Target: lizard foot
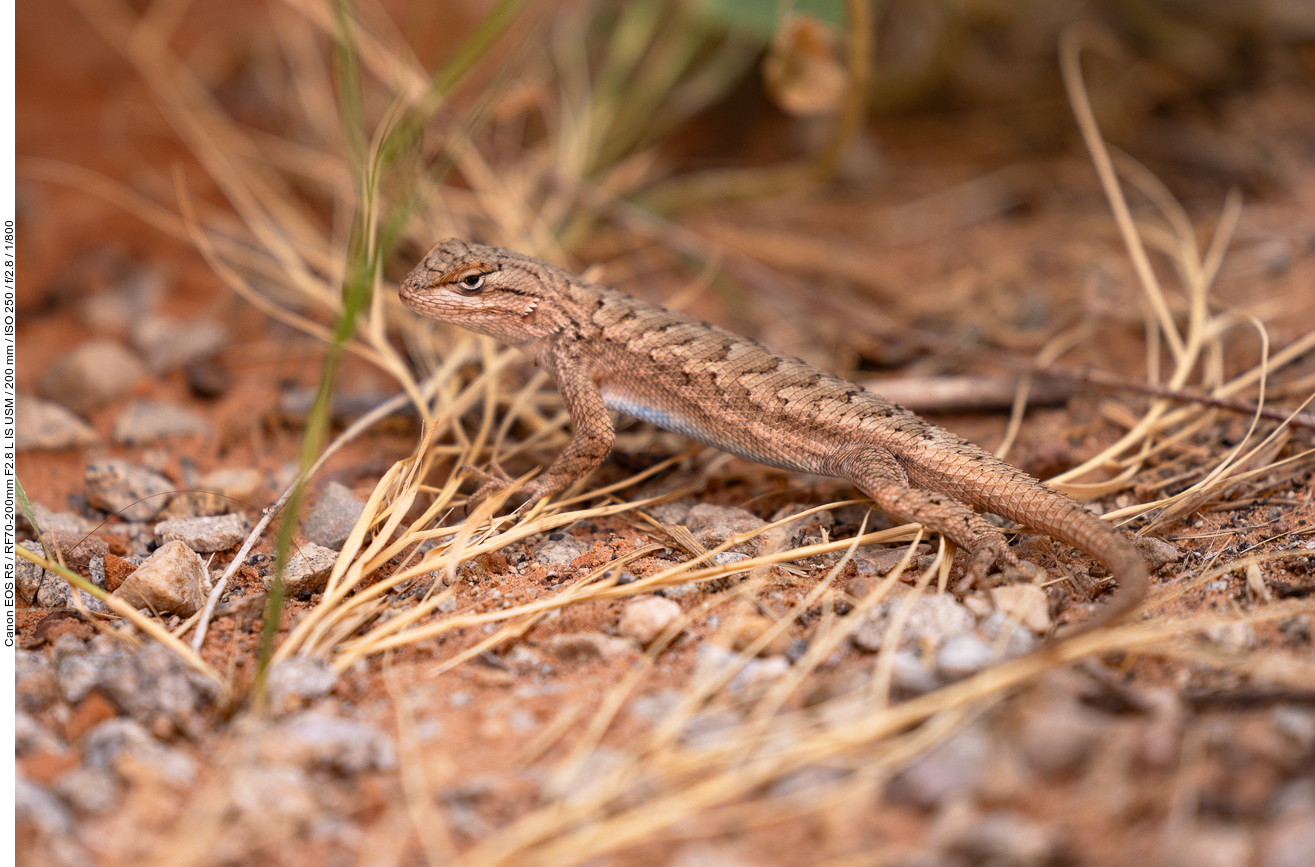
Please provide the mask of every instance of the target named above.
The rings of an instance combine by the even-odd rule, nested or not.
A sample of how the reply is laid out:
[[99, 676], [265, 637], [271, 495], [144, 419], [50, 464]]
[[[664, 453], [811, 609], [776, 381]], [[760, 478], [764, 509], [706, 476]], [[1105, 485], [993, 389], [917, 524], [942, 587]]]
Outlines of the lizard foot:
[[493, 473], [471, 465], [467, 465], [460, 468], [459, 472], [465, 477], [472, 478], [480, 482], [479, 486], [467, 499], [467, 514], [492, 494], [511, 485], [514, 481], [496, 466]]
[[972, 557], [962, 577], [956, 585], [954, 591], [956, 595], [964, 595], [976, 586], [987, 598], [991, 598], [989, 576], [992, 569], [999, 565], [1003, 574], [1007, 577], [1026, 573], [1026, 567], [1039, 568], [1019, 559], [1016, 554], [1005, 545], [982, 545], [972, 552]]

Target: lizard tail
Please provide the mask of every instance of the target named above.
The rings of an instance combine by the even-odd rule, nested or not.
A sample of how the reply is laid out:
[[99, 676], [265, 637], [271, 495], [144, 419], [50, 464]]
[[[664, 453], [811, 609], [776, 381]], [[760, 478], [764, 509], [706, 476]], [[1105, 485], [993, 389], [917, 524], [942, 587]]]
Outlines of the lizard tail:
[[1149, 571], [1141, 554], [1123, 534], [1068, 497], [1043, 486], [1015, 469], [1026, 481], [1026, 485], [1008, 486], [1009, 492], [1003, 496], [991, 496], [994, 492], [979, 491], [976, 499], [980, 507], [1030, 527], [1064, 543], [1078, 548], [1104, 566], [1118, 580], [1118, 588], [1112, 599], [1092, 619], [1062, 632], [1061, 637], [1069, 638], [1109, 624], [1128, 614], [1144, 600], [1149, 587]]

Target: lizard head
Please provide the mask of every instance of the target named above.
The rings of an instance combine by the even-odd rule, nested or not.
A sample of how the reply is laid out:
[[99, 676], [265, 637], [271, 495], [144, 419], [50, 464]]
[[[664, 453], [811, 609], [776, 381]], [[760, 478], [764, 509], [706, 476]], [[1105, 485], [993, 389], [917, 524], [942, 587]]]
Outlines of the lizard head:
[[566, 279], [564, 272], [509, 250], [466, 242], [458, 239], [448, 239], [435, 245], [399, 285], [400, 297], [405, 304], [417, 313], [494, 337], [512, 345], [522, 345], [555, 332], [562, 325], [550, 297]]

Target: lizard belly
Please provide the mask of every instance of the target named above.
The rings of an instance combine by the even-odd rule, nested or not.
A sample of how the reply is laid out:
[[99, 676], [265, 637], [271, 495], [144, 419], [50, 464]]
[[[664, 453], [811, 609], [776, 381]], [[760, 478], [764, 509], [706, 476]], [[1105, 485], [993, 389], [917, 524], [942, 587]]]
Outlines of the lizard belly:
[[661, 401], [649, 401], [638, 399], [632, 394], [621, 394], [605, 385], [600, 390], [605, 404], [610, 408], [705, 444], [755, 462], [790, 471], [813, 471], [797, 461], [781, 455], [753, 434], [751, 424], [701, 423], [699, 419], [683, 413], [678, 414], [662, 408]]

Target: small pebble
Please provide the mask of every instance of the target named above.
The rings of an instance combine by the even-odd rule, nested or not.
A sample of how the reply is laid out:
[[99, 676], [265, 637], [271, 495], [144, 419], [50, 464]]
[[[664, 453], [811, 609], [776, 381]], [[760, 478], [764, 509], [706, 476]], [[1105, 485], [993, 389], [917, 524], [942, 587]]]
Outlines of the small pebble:
[[195, 777], [197, 770], [196, 762], [184, 753], [159, 742], [139, 723], [132, 719], [116, 718], [100, 723], [84, 736], [84, 766], [89, 769], [119, 772], [121, 758], [129, 757], [135, 765], [150, 769], [161, 781], [178, 786], [188, 786]]
[[551, 569], [568, 569], [574, 560], [589, 551], [592, 546], [588, 543], [563, 532], [554, 532], [532, 549], [531, 556], [534, 561]]
[[272, 666], [267, 683], [269, 707], [276, 713], [286, 713], [299, 707], [303, 704], [328, 694], [337, 682], [337, 674], [326, 661], [306, 656], [295, 656]]
[[65, 450], [91, 445], [97, 441], [98, 436], [94, 428], [77, 415], [59, 404], [32, 396], [19, 394], [16, 399], [15, 414], [15, 449], [20, 452], [35, 450]]
[[991, 592], [1000, 611], [1015, 618], [1026, 628], [1038, 635], [1042, 635], [1049, 631], [1051, 624], [1049, 613], [1049, 601], [1044, 591], [1038, 586], [1031, 584], [1015, 584], [994, 588]]
[[939, 673], [949, 680], [956, 680], [972, 675], [989, 665], [992, 660], [991, 650], [983, 641], [974, 634], [970, 632], [954, 636], [947, 640], [936, 653], [936, 666]]
[[[311, 543], [307, 543], [300, 546], [289, 559], [284, 575], [284, 590], [290, 596], [295, 597], [305, 593], [319, 592], [324, 589], [338, 556], [337, 551]], [[275, 575], [275, 560], [267, 559], [261, 562], [258, 572], [267, 590], [272, 586]]]
[[157, 473], [123, 461], [107, 460], [90, 463], [85, 470], [86, 496], [92, 505], [127, 521], [149, 521], [157, 516], [168, 504], [176, 485]]
[[633, 639], [645, 647], [669, 628], [683, 614], [680, 606], [674, 602], [658, 597], [641, 597], [628, 602], [622, 612], [618, 626], [619, 633], [624, 637]]
[[227, 331], [220, 324], [204, 319], [186, 322], [165, 315], [153, 314], [140, 318], [131, 328], [131, 343], [142, 355], [149, 369], [157, 374], [211, 357], [225, 347], [228, 340]]
[[262, 751], [272, 759], [305, 767], [323, 767], [345, 774], [353, 774], [373, 770], [387, 771], [396, 767], [396, 754], [390, 739], [381, 732], [364, 724], [315, 711], [305, 711], [289, 719], [267, 736]]
[[124, 445], [144, 445], [171, 437], [198, 435], [209, 435], [211, 427], [207, 420], [194, 412], [173, 404], [151, 401], [139, 400], [133, 402], [120, 413], [113, 425], [112, 436], [115, 442]]
[[164, 545], [125, 580], [113, 594], [136, 608], [144, 608], [160, 614], [172, 613], [187, 617], [196, 612], [204, 602], [202, 583], [206, 576], [204, 564], [199, 555], [180, 541], [171, 541]]
[[208, 553], [228, 550], [242, 543], [251, 526], [243, 516], [235, 514], [219, 516], [193, 518], [160, 522], [154, 526], [154, 535], [161, 544], [178, 540], [196, 552]]
[[197, 487], [202, 490], [216, 494], [223, 498], [230, 509], [257, 508], [256, 497], [264, 485], [264, 476], [260, 471], [250, 468], [224, 468], [201, 476], [197, 481]]
[[364, 510], [365, 504], [353, 497], [349, 489], [336, 482], [329, 482], [314, 508], [304, 520], [302, 530], [308, 540], [319, 546], [337, 551], [341, 549]]
[[93, 339], [83, 343], [61, 356], [42, 374], [38, 388], [40, 394], [84, 417], [126, 395], [145, 375], [146, 371], [141, 361], [127, 349], [115, 341], [106, 339]]
[[[933, 648], [938, 648], [952, 637], [971, 631], [975, 622], [969, 610], [947, 594], [921, 595], [913, 604], [900, 636], [900, 647], [917, 647], [926, 642]], [[852, 640], [857, 647], [870, 652], [879, 651], [894, 617], [904, 603], [904, 599], [891, 599], [879, 604], [852, 633]]]
[[[707, 548], [717, 547], [733, 537], [765, 526], [766, 522], [744, 509], [706, 504], [698, 504], [689, 509], [684, 521], [690, 532], [699, 543]], [[758, 537], [743, 545], [747, 550], [740, 553], [748, 553], [756, 549], [756, 541]]]

